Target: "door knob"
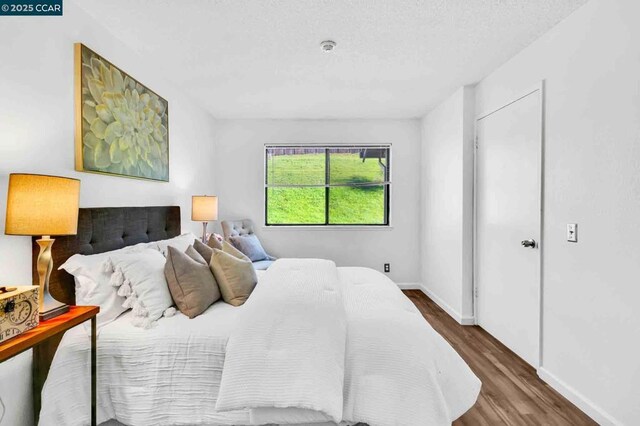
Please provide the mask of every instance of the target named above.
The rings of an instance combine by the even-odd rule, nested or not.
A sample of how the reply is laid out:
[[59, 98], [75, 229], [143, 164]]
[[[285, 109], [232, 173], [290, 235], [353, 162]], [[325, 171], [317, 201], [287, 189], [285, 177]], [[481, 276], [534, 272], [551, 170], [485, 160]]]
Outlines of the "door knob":
[[534, 248], [536, 247], [536, 243], [535, 240], [531, 239], [526, 239], [528, 240], [523, 240], [521, 243], [522, 246], [528, 248]]

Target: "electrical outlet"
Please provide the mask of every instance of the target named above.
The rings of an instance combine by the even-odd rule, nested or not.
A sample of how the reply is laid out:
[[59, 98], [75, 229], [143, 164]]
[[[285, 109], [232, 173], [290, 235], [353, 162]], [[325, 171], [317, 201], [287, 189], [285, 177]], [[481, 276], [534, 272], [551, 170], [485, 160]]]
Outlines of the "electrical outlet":
[[577, 224], [567, 224], [567, 241], [572, 242], [578, 242], [577, 228]]
[[385, 263], [384, 266], [384, 271], [385, 273], [389, 273], [390, 271], [390, 265], [389, 263]]

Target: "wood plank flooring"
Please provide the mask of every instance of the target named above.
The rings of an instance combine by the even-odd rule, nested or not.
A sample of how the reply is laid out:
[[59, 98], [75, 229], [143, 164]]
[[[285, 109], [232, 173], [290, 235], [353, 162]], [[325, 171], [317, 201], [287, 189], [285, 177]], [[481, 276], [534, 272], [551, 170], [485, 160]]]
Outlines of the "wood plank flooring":
[[419, 290], [407, 290], [403, 292], [411, 299], [434, 329], [445, 338], [468, 364], [482, 382], [482, 389], [478, 400], [472, 408], [454, 423], [455, 426], [500, 425], [548, 425], [552, 426], [577, 425], [597, 425], [594, 421], [540, 379], [533, 368], [481, 328], [476, 326], [461, 326], [437, 305]]

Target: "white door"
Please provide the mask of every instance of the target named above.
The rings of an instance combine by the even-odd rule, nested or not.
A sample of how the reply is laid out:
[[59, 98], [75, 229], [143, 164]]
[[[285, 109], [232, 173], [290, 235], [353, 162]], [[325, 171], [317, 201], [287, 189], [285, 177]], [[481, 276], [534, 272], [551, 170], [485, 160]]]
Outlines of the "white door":
[[477, 120], [476, 183], [476, 253], [477, 323], [535, 368], [539, 366], [540, 282], [541, 191], [542, 95], [539, 89]]

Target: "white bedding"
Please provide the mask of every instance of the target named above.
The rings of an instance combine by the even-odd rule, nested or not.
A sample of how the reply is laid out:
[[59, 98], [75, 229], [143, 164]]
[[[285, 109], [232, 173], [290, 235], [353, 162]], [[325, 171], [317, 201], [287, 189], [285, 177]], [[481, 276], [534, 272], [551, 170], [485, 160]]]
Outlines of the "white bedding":
[[273, 422], [284, 422], [285, 418], [279, 418], [280, 412], [271, 408], [293, 408], [314, 422], [332, 420], [338, 424], [342, 419], [343, 401], [342, 393], [345, 373], [344, 366], [347, 324], [342, 295], [343, 286], [334, 263], [328, 260], [312, 259], [280, 259], [270, 267], [246, 303], [228, 342], [221, 386], [216, 407], [220, 411], [251, 408], [251, 424], [265, 424]]
[[[98, 336], [98, 423], [111, 419], [130, 425], [185, 425], [248, 424], [249, 419], [247, 411], [222, 413], [216, 412], [215, 407], [227, 340], [241, 307], [237, 308], [219, 301], [201, 315], [191, 320], [181, 313], [159, 320], [156, 326], [147, 330], [132, 326], [129, 312], [101, 329]], [[90, 343], [84, 327], [77, 327], [66, 333], [55, 357], [43, 390], [40, 426], [65, 426], [88, 425], [90, 409]]]
[[480, 382], [450, 345], [427, 324], [420, 313], [392, 281], [376, 271], [364, 268], [349, 268], [340, 272], [331, 261], [313, 259], [280, 259], [273, 264], [246, 304], [228, 343], [217, 406], [218, 410], [250, 409], [250, 422], [256, 425], [286, 421], [291, 407], [297, 413], [309, 411], [319, 414], [314, 421], [328, 420], [349, 423], [366, 423], [373, 426], [414, 425], [448, 425], [474, 404], [480, 389]]
[[[267, 403], [261, 410], [243, 409], [217, 412], [216, 407], [227, 342], [249, 302], [244, 306], [236, 308], [221, 302], [215, 304], [202, 315], [192, 320], [181, 314], [171, 318], [162, 318], [152, 330], [144, 330], [132, 326], [126, 314], [101, 329], [98, 340], [98, 423], [113, 419], [127, 425], [239, 425], [267, 421], [284, 424], [316, 422], [333, 416], [310, 410], [269, 408]], [[451, 347], [426, 323], [416, 308], [388, 277], [367, 268], [338, 268], [346, 319], [350, 326], [349, 350], [345, 350], [343, 404], [341, 415], [345, 422], [366, 421], [372, 425], [403, 424], [400, 418], [420, 418], [425, 415], [431, 416], [428, 425], [448, 424], [474, 404], [481, 384]], [[67, 333], [56, 355], [43, 391], [43, 406], [40, 418], [41, 425], [86, 425], [89, 417], [89, 340], [85, 330], [79, 327]], [[263, 280], [259, 274], [258, 290]], [[326, 344], [335, 346], [329, 338]]]
[[348, 325], [348, 337], [345, 368], [345, 387], [343, 420], [367, 423], [373, 426], [394, 425], [448, 425], [474, 405], [480, 391], [481, 383], [468, 366], [449, 344], [426, 322], [417, 308], [401, 291], [395, 283], [377, 271], [367, 268], [339, 268], [342, 282], [351, 284], [345, 286], [343, 292]]

